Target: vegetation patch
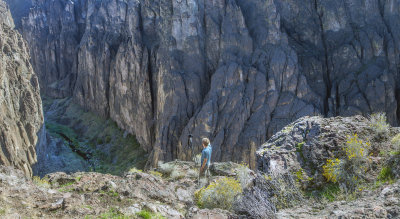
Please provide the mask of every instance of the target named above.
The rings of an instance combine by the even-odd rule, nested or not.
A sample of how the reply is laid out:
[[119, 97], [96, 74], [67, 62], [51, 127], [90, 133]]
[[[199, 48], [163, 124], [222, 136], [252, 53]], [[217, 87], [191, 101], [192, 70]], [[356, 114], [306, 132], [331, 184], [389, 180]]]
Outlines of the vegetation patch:
[[301, 142], [297, 144], [296, 147], [296, 152], [298, 152], [300, 156], [303, 161], [307, 161], [306, 160], [303, 153], [303, 147], [305, 143], [306, 142]]
[[347, 140], [346, 145], [342, 148], [345, 153], [345, 156], [340, 158], [334, 158], [328, 159], [325, 165], [323, 165], [323, 175], [328, 182], [337, 183], [339, 184], [340, 188], [344, 189], [347, 192], [354, 191], [357, 187], [362, 181], [371, 161], [368, 153], [370, 146], [370, 142], [364, 142], [358, 138], [357, 133], [351, 136], [347, 136]]
[[385, 113], [377, 113], [370, 115], [369, 119], [370, 125], [370, 127], [374, 130], [376, 135], [375, 138], [378, 140], [386, 139], [386, 138], [388, 134], [390, 125], [387, 122], [387, 118]]
[[307, 176], [305, 173], [304, 169], [302, 168], [301, 168], [295, 172], [296, 179], [298, 183], [300, 183], [304, 181], [311, 181], [315, 178]]
[[82, 157], [90, 163], [92, 171], [117, 175], [121, 175], [133, 167], [142, 169], [147, 161], [147, 154], [141, 147], [135, 137], [121, 130], [115, 122], [109, 119], [105, 119], [93, 113], [85, 111], [79, 106], [73, 103], [70, 98], [60, 99], [52, 99], [48, 97], [42, 97], [43, 101], [44, 111], [52, 113], [47, 113], [46, 122], [46, 128], [53, 137], [62, 138], [69, 142], [71, 148]]
[[241, 185], [242, 189], [246, 188], [248, 184], [252, 181], [253, 178], [251, 177], [250, 172], [249, 166], [245, 163], [244, 162], [240, 164], [239, 164], [235, 171], [237, 175], [237, 178]]
[[337, 184], [329, 184], [323, 188], [320, 192], [320, 195], [321, 197], [329, 202], [333, 202], [333, 201], [337, 200], [337, 196], [339, 195], [341, 191], [339, 185]]
[[390, 183], [394, 182], [394, 178], [395, 178], [391, 168], [386, 166], [382, 168], [378, 176], [378, 180], [380, 180], [382, 182], [392, 182]]
[[394, 146], [395, 152], [399, 153], [400, 151], [400, 134], [398, 134], [394, 136], [391, 141], [392, 145]]
[[130, 218], [121, 213], [118, 209], [114, 208], [110, 208], [108, 211], [100, 215], [100, 218], [103, 219], [127, 219]]
[[163, 175], [163, 174], [157, 171], [149, 171], [150, 174], [155, 176], [158, 177], [162, 177]]
[[119, 197], [119, 193], [113, 190], [109, 190], [105, 191], [104, 190], [100, 191], [100, 194], [105, 195], [106, 195], [113, 198], [117, 198]]
[[138, 169], [134, 167], [132, 168], [127, 172], [132, 173], [141, 173], [144, 171], [139, 169]]
[[229, 210], [231, 210], [233, 204], [236, 197], [242, 193], [242, 189], [241, 185], [239, 181], [231, 177], [224, 177], [212, 183], [208, 187], [204, 187], [199, 190], [195, 192], [195, 197], [197, 204], [200, 208], [210, 208], [208, 209], [219, 208]]
[[271, 192], [271, 201], [277, 209], [282, 209], [294, 206], [300, 202], [304, 198], [298, 182], [293, 175], [289, 173], [279, 174], [263, 175], [266, 180], [266, 184], [267, 190]]
[[73, 188], [69, 187], [75, 183], [76, 182], [70, 182], [62, 185], [60, 185], [60, 189], [59, 187], [58, 191], [63, 192], [68, 192], [73, 191]]
[[51, 186], [51, 185], [48, 178], [46, 177], [41, 178], [38, 176], [33, 176], [32, 181], [33, 179], [34, 184], [35, 184], [40, 187], [46, 188], [50, 188]]
[[62, 138], [64, 138], [60, 135], [64, 135], [66, 136], [70, 139], [74, 141], [77, 141], [78, 136], [73, 129], [70, 128], [64, 125], [61, 125], [61, 124], [49, 121], [46, 120], [45, 123], [46, 129], [49, 133], [55, 137]]
[[137, 216], [144, 219], [164, 219], [166, 218], [161, 215], [156, 213], [155, 213], [145, 210], [141, 210], [140, 212], [136, 213]]

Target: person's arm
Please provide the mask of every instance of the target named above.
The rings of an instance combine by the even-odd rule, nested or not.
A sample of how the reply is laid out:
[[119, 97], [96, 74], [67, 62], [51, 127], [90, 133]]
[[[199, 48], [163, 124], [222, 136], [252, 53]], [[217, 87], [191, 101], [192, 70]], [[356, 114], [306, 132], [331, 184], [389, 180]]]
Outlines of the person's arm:
[[203, 170], [206, 165], [207, 161], [207, 158], [204, 158], [203, 165], [201, 165], [201, 170]]
[[203, 163], [200, 169], [200, 172], [203, 172], [204, 169], [208, 159], [206, 158], [204, 158]]

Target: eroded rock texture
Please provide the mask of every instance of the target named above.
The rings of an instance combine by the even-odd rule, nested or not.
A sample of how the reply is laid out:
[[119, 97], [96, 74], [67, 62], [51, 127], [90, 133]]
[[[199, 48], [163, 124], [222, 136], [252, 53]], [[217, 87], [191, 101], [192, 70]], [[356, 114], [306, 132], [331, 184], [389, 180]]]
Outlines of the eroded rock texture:
[[308, 0], [304, 1], [242, 0], [106, 0], [102, 1], [62, 0], [35, 0], [33, 8], [28, 18], [23, 21], [23, 33], [30, 45], [33, 65], [39, 76], [44, 93], [56, 97], [73, 96], [76, 102], [88, 109], [115, 120], [119, 126], [136, 135], [138, 140], [147, 151], [153, 151], [153, 160], [188, 159], [191, 152], [187, 145], [187, 134], [192, 133], [195, 137], [194, 145], [199, 145], [201, 137], [210, 137], [214, 146], [213, 160], [242, 160], [255, 167], [255, 151], [267, 138], [290, 122], [304, 115], [321, 114], [326, 116], [364, 114], [385, 110], [392, 125], [398, 123], [397, 112], [396, 88], [399, 83], [398, 71], [399, 55], [399, 2], [374, 0], [369, 1], [355, 0], [336, 1]]
[[43, 122], [42, 105], [39, 93], [39, 84], [38, 79], [34, 73], [31, 65], [29, 61], [30, 57], [25, 41], [22, 37], [14, 28], [14, 24], [7, 6], [4, 2], [0, 0], [0, 144], [1, 148], [0, 153], [0, 165], [13, 166], [24, 171], [25, 175], [32, 175], [31, 165], [36, 162], [36, 158], [35, 147], [38, 141], [37, 134], [42, 127]]
[[[341, 159], [346, 156], [345, 147], [346, 149], [350, 137], [354, 138], [355, 133], [359, 141], [368, 142], [372, 145], [368, 150], [369, 158], [372, 159], [372, 166], [377, 166], [382, 165], [384, 158], [377, 156], [381, 152], [393, 150], [390, 142], [394, 135], [399, 134], [399, 129], [390, 127], [385, 134], [388, 136], [382, 138], [375, 128], [371, 127], [371, 122], [363, 116], [358, 115], [351, 117], [338, 117], [324, 118], [317, 116], [310, 117], [308, 116], [301, 118], [290, 124], [274, 135], [256, 151], [257, 161], [257, 169], [263, 172], [276, 174], [293, 173], [299, 173], [307, 179], [313, 178], [313, 180], [304, 180], [301, 187], [309, 189], [322, 188], [326, 183], [326, 179], [323, 175], [323, 167], [327, 162], [328, 159], [337, 158]], [[399, 157], [395, 156], [385, 161], [387, 166], [394, 167], [393, 174], [397, 173], [396, 167], [399, 161]], [[366, 181], [373, 181], [375, 176], [370, 177], [372, 170], [364, 175]]]

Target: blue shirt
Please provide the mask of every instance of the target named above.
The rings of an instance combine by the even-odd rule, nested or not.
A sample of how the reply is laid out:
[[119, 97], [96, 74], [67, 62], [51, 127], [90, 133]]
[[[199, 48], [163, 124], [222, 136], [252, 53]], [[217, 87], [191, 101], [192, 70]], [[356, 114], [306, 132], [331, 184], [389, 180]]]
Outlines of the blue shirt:
[[204, 159], [207, 159], [206, 167], [210, 166], [211, 155], [212, 153], [212, 147], [210, 143], [207, 147], [202, 150], [201, 162], [201, 166], [203, 165], [204, 161]]

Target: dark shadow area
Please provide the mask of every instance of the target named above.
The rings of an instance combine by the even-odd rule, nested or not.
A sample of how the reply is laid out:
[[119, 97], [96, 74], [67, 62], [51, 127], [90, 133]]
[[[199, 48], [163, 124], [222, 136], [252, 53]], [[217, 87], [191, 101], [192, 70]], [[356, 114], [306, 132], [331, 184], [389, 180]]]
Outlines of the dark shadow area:
[[37, 147], [38, 162], [34, 167], [34, 175], [44, 176], [46, 174], [59, 171], [69, 173], [84, 171], [92, 171], [120, 175], [132, 168], [143, 169], [147, 159], [147, 154], [140, 146], [135, 137], [119, 129], [115, 122], [108, 119], [104, 119], [92, 113], [87, 112], [77, 105], [73, 103], [70, 98], [58, 99], [53, 99], [46, 97], [42, 97], [46, 129], [39, 133], [41, 141]]

